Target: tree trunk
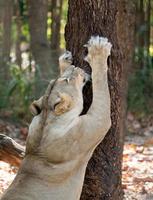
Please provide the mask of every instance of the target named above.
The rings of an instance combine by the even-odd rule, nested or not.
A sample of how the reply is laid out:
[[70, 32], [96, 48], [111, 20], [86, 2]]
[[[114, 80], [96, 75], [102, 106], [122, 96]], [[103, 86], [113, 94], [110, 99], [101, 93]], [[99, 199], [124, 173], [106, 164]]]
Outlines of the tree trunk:
[[4, 6], [4, 0], [2, 1], [0, 1], [0, 74], [1, 76], [0, 77], [1, 79], [4, 74], [5, 69], [2, 64], [2, 49], [3, 35], [3, 20]]
[[138, 39], [139, 45], [139, 49], [140, 47], [142, 51], [143, 50], [145, 42], [144, 32], [143, 28], [144, 29], [143, 27], [145, 26], [145, 19], [144, 4], [144, 0], [140, 0], [140, 6], [138, 16], [139, 14], [138, 24], [139, 28], [138, 26], [139, 30], [138, 29], [139, 33], [139, 41]]
[[146, 49], [148, 54], [149, 54], [150, 40], [150, 34], [151, 20], [151, 2], [152, 1], [148, 0], [147, 4], [146, 15]]
[[60, 46], [60, 32], [61, 18], [62, 8], [63, 0], [52, 0], [51, 3], [52, 22], [51, 25], [51, 46], [52, 50], [59, 50]]
[[61, 22], [61, 18], [62, 10], [63, 0], [51, 0], [51, 21], [52, 19], [51, 26], [51, 36], [50, 41], [51, 41], [50, 45], [51, 47], [51, 51], [52, 65], [54, 69], [56, 69], [58, 65], [58, 58], [60, 54], [60, 34]]
[[132, 0], [118, 0], [118, 5], [117, 24], [117, 32], [119, 45], [122, 51], [122, 58], [124, 69], [123, 67], [122, 76], [122, 86], [121, 90], [122, 106], [122, 113], [121, 122], [122, 126], [121, 128], [121, 132], [125, 133], [126, 131], [126, 125], [125, 125], [127, 110], [127, 104], [128, 84], [128, 80], [129, 74], [133, 72], [134, 64], [134, 60], [135, 40], [135, 35], [136, 15], [136, 3]]
[[14, 166], [19, 167], [23, 158], [25, 154], [25, 147], [24, 147], [17, 143], [12, 139], [11, 138], [6, 136], [7, 135], [0, 134], [0, 160], [1, 160], [10, 164]]
[[16, 3], [16, 28], [17, 32], [16, 43], [16, 61], [17, 65], [21, 68], [22, 61], [21, 52], [20, 46], [21, 44], [21, 32], [22, 24], [20, 12], [20, 5], [18, 1]]
[[1, 68], [3, 76], [5, 80], [8, 80], [9, 76], [9, 67], [8, 63], [10, 60], [11, 41], [11, 27], [12, 23], [13, 7], [13, 1], [11, 0], [4, 1], [2, 0], [2, 3], [1, 1], [0, 5], [2, 9], [1, 15], [2, 33], [2, 37], [1, 46], [2, 50], [1, 55]]
[[[121, 111], [122, 104], [121, 103], [122, 99], [121, 92], [122, 65], [126, 63], [123, 59], [125, 59], [121, 53], [121, 49], [118, 47], [121, 43], [121, 38], [119, 42], [119, 38], [122, 30], [118, 27], [118, 23], [119, 15], [119, 4], [117, 0], [112, 1], [104, 0], [97, 1], [85, 0], [69, 0], [68, 21], [66, 27], [66, 33], [65, 35], [66, 39], [67, 49], [71, 51], [74, 57], [74, 64], [77, 66], [83, 67], [85, 70], [90, 71], [88, 66], [83, 60], [85, 54], [85, 50], [82, 46], [87, 42], [91, 35], [100, 35], [108, 38], [113, 45], [112, 52], [109, 60], [108, 61], [109, 65], [109, 69], [108, 73], [109, 77], [109, 85], [111, 96], [111, 110], [112, 126], [110, 130], [105, 138], [95, 151], [92, 158], [89, 163], [87, 168], [84, 186], [81, 199], [84, 200], [100, 200], [104, 199], [109, 200], [120, 200], [123, 198], [123, 194], [121, 186], [121, 168], [123, 145], [123, 131], [121, 116], [123, 115]], [[92, 100], [92, 96], [91, 87], [85, 90], [85, 98], [86, 112], [90, 105]], [[125, 35], [128, 37], [130, 35]]]
[[51, 63], [51, 55], [49, 45], [49, 43], [47, 39], [47, 21], [48, 5], [48, 1], [46, 0], [39, 0], [37, 1], [31, 0], [28, 1], [29, 5], [29, 24], [30, 28], [31, 46], [32, 54], [33, 54], [36, 64], [36, 96], [40, 95], [40, 91], [47, 85], [49, 80], [54, 77], [56, 73], [54, 73]]

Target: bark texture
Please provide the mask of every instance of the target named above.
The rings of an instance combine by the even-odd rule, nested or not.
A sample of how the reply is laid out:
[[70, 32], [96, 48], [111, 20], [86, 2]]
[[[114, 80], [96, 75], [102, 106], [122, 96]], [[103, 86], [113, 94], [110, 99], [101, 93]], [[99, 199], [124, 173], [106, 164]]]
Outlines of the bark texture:
[[62, 8], [63, 0], [52, 0], [51, 3], [51, 10], [52, 16], [51, 31], [52, 32], [51, 37], [51, 46], [52, 50], [58, 50], [60, 47], [60, 32], [61, 22], [61, 18]]
[[16, 52], [16, 62], [21, 69], [22, 62], [21, 49], [20, 47], [21, 43], [22, 30], [21, 32], [22, 24], [22, 19], [20, 13], [20, 3], [17, 1], [15, 5], [16, 19], [16, 29], [17, 33], [16, 44], [16, 50], [15, 48]]
[[145, 24], [145, 19], [144, 4], [144, 0], [139, 0], [137, 3], [137, 13], [138, 11], [137, 20], [137, 30], [139, 31], [138, 33], [138, 37], [137, 37], [138, 39], [137, 44], [139, 48], [143, 49], [144, 48], [145, 40], [144, 33], [143, 29], [142, 29]]
[[146, 22], [146, 35], [145, 33], [146, 37], [146, 43], [145, 46], [146, 44], [147, 53], [149, 54], [150, 40], [151, 26], [151, 8], [152, 10], [151, 4], [151, 0], [148, 0], [147, 8], [146, 13], [146, 19], [147, 17]]
[[19, 167], [24, 156], [25, 152], [25, 148], [19, 144], [14, 141], [14, 140], [9, 137], [6, 136], [2, 134], [0, 134], [0, 160], [1, 160], [10, 164], [14, 166]]
[[[129, 74], [133, 71], [134, 67], [134, 58], [135, 40], [135, 36], [136, 16], [136, 2], [133, 0], [118, 0], [118, 5], [117, 24], [117, 32], [119, 45], [121, 49], [122, 55], [123, 70], [122, 73], [121, 95], [122, 103], [122, 110], [121, 115], [122, 113], [121, 122], [121, 133], [125, 133], [126, 131], [126, 127], [125, 123], [127, 111], [127, 102], [128, 84], [128, 80]], [[121, 139], [123, 139], [124, 134], [121, 134]]]
[[47, 21], [48, 5], [48, 1], [46, 0], [40, 0], [36, 1], [32, 0], [28, 0], [29, 10], [29, 23], [31, 39], [31, 49], [34, 59], [36, 63], [36, 97], [40, 96], [40, 92], [42, 91], [44, 87], [46, 87], [50, 79], [54, 77], [56, 74], [53, 69], [52, 64], [51, 52], [50, 50], [49, 43], [47, 37]]
[[13, 10], [13, 1], [11, 0], [6, 0], [8, 1], [2, 0], [0, 3], [0, 13], [1, 11], [0, 18], [1, 25], [2, 31], [1, 29], [2, 33], [1, 40], [2, 40], [0, 46], [1, 46], [0, 59], [1, 70], [4, 78], [6, 80], [10, 79], [9, 78], [9, 67], [8, 63], [10, 60], [11, 41], [11, 33]]
[[[95, 151], [92, 158], [89, 163], [87, 168], [84, 186], [81, 199], [84, 200], [122, 200], [123, 194], [121, 187], [121, 170], [122, 152], [123, 142], [121, 134], [121, 116], [121, 91], [120, 87], [122, 70], [122, 62], [123, 64], [121, 53], [119, 46], [117, 28], [117, 15], [118, 9], [116, 0], [112, 1], [104, 0], [95, 1], [87, 0], [69, 0], [68, 21], [66, 27], [66, 33], [65, 35], [66, 39], [67, 49], [71, 51], [74, 57], [74, 65], [82, 67], [88, 71], [90, 71], [88, 66], [83, 60], [86, 50], [82, 47], [88, 40], [92, 35], [98, 35], [103, 36], [108, 38], [113, 45], [112, 52], [110, 57], [108, 61], [109, 67], [108, 73], [109, 77], [109, 85], [111, 96], [111, 111], [112, 127], [103, 141], [98, 147]], [[92, 100], [92, 96], [91, 87], [87, 87], [84, 92], [86, 103], [85, 101], [86, 108], [85, 113], [90, 105]]]

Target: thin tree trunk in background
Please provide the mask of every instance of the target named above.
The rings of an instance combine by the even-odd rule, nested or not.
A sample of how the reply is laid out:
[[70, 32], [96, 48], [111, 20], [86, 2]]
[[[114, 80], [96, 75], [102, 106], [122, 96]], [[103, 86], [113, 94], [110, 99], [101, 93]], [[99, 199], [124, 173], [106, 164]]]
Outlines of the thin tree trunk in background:
[[60, 54], [60, 36], [61, 32], [60, 34], [61, 22], [61, 18], [62, 10], [63, 0], [51, 0], [51, 21], [52, 19], [51, 28], [51, 39], [50, 37], [51, 45], [51, 50], [52, 64], [54, 68], [58, 66], [58, 58]]
[[[3, 77], [5, 69], [3, 66], [2, 61], [2, 49], [3, 35], [3, 20], [4, 6], [4, 0], [0, 1], [0, 76], [1, 74]], [[1, 76], [0, 78], [2, 78]]]
[[52, 0], [51, 3], [51, 12], [52, 16], [51, 31], [52, 35], [51, 33], [51, 46], [52, 50], [59, 50], [60, 46], [60, 34], [61, 20], [62, 8], [63, 0]]
[[138, 19], [139, 23], [139, 48], [141, 48], [143, 50], [145, 42], [144, 32], [143, 29], [145, 24], [145, 20], [144, 5], [144, 0], [140, 0], [140, 5], [139, 12], [138, 16], [139, 14], [139, 21]]
[[37, 78], [36, 85], [37, 85], [36, 90], [36, 96], [38, 91], [39, 95], [40, 95], [41, 87], [45, 88], [43, 87], [49, 83], [47, 81], [54, 77], [53, 70], [51, 63], [51, 55], [50, 50], [49, 43], [47, 39], [47, 21], [48, 5], [48, 1], [46, 0], [36, 0], [38, 1], [32, 0], [28, 0], [29, 6], [29, 25], [30, 29], [31, 45], [32, 54], [33, 54], [36, 64], [36, 80]]
[[21, 68], [22, 61], [21, 52], [20, 46], [21, 44], [21, 30], [22, 24], [20, 12], [20, 6], [18, 0], [16, 3], [16, 27], [17, 31], [16, 44], [16, 61], [17, 65]]
[[151, 0], [148, 0], [147, 4], [146, 15], [146, 20], [147, 18], [146, 23], [146, 49], [148, 54], [149, 54], [150, 40], [150, 34], [151, 20]]
[[117, 32], [119, 45], [121, 49], [123, 61], [122, 81], [121, 95], [122, 101], [122, 110], [121, 125], [122, 123], [121, 130], [121, 139], [126, 131], [126, 125], [125, 120], [126, 122], [127, 108], [127, 104], [128, 84], [128, 78], [130, 73], [132, 73], [134, 66], [134, 60], [135, 40], [135, 35], [136, 15], [136, 3], [132, 0], [118, 0], [118, 5], [117, 24]]
[[11, 30], [12, 24], [13, 6], [13, 1], [11, 0], [6, 0], [8, 1], [3, 1], [1, 2], [2, 8], [3, 10], [1, 14], [2, 26], [2, 41], [1, 46], [2, 48], [1, 57], [2, 55], [1, 60], [2, 58], [1, 62], [3, 70], [3, 76], [7, 81], [9, 78], [9, 67], [8, 63], [10, 60], [11, 42]]
[[147, 66], [148, 62], [148, 58], [146, 55], [146, 53], [149, 54], [150, 38], [150, 32], [151, 8], [151, 0], [143, 1], [145, 0], [140, 0], [135, 3], [137, 3], [137, 7], [136, 14], [137, 12], [137, 17], [136, 22], [137, 20], [136, 26], [136, 30], [137, 34], [136, 39], [136, 44], [138, 51], [139, 60], [138, 61], [138, 67], [140, 68], [144, 68]]
[[[87, 64], [83, 62], [83, 58], [85, 54], [85, 50], [83, 46], [88, 40], [92, 35], [99, 35], [110, 38], [109, 39], [113, 45], [112, 52], [109, 60], [109, 72], [108, 70], [109, 78], [109, 85], [111, 96], [111, 109], [112, 127], [103, 141], [97, 148], [94, 153], [92, 158], [89, 163], [87, 168], [84, 186], [81, 199], [84, 200], [100, 200], [104, 199], [109, 200], [120, 200], [123, 198], [123, 194], [121, 186], [121, 167], [123, 144], [121, 129], [121, 89], [120, 85], [121, 81], [121, 70], [123, 62], [121, 56], [121, 52], [119, 46], [117, 31], [117, 24], [116, 19], [117, 11], [117, 0], [112, 1], [104, 0], [97, 1], [83, 0], [69, 0], [68, 20], [66, 28], [66, 39], [67, 49], [71, 51], [74, 57], [74, 65], [82, 67], [88, 70]], [[88, 87], [88, 95], [90, 92], [90, 96], [87, 97], [91, 99], [91, 90]], [[89, 107], [90, 102], [86, 102]]]

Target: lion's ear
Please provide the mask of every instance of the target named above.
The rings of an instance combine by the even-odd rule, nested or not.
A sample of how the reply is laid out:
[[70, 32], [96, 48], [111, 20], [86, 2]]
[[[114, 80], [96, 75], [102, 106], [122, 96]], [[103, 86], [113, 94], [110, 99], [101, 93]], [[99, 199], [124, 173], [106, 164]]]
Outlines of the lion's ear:
[[[43, 105], [43, 96], [38, 99], [39, 100], [34, 100], [30, 106], [30, 108], [29, 108], [31, 113], [35, 116], [41, 113]], [[46, 94], [48, 94], [53, 87], [55, 83], [55, 80], [51, 80], [46, 91]]]
[[67, 94], [63, 93], [60, 93], [59, 96], [60, 100], [56, 103], [54, 107], [54, 111], [56, 115], [60, 115], [70, 110], [71, 110], [73, 104], [72, 97]]
[[42, 108], [42, 104], [43, 98], [42, 96], [40, 99], [36, 100], [34, 100], [30, 106], [30, 110], [33, 115], [35, 116], [41, 113]]

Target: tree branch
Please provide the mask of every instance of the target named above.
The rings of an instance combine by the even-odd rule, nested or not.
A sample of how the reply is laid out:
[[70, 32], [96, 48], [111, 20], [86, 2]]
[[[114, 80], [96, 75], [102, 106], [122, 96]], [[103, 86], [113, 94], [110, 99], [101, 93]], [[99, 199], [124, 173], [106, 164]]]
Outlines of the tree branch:
[[24, 147], [21, 145], [17, 143], [11, 138], [5, 135], [1, 134], [0, 135], [0, 160], [8, 163], [14, 166], [19, 167], [23, 158], [25, 154], [25, 147]]

